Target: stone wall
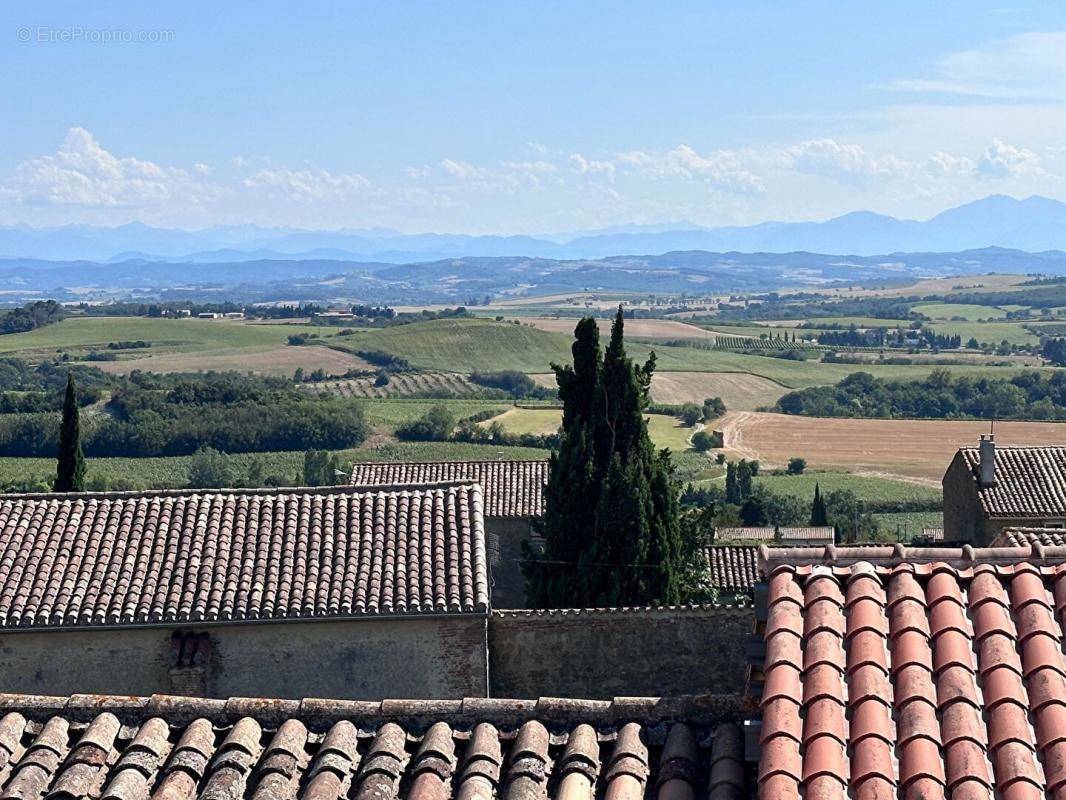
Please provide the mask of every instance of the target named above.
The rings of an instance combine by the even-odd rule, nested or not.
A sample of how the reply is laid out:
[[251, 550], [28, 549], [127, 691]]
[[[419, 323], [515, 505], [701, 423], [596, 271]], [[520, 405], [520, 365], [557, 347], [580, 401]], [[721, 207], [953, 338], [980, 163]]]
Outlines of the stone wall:
[[944, 535], [945, 541], [958, 542], [965, 542], [978, 546], [987, 544], [988, 531], [985, 530], [985, 517], [981, 510], [976, 488], [976, 483], [961, 454], [957, 453], [945, 473], [942, 483], [943, 493]]
[[531, 531], [531, 522], [530, 518], [496, 517], [486, 519], [486, 532], [489, 539], [491, 590], [492, 606], [496, 608], [513, 609], [526, 608], [526, 602], [524, 578], [521, 570], [522, 556], [522, 543], [528, 539]]
[[322, 697], [354, 699], [485, 697], [487, 687], [484, 616], [469, 615], [456, 617], [223, 625], [193, 629], [207, 634], [210, 644], [202, 663], [176, 662], [171, 628], [136, 628], [105, 630], [19, 632], [0, 635], [0, 684], [5, 692], [61, 695], [83, 693], [150, 695], [154, 693], [202, 693], [212, 697], [255, 696], [286, 698]]
[[742, 692], [746, 674], [746, 645], [754, 630], [754, 611], [750, 608], [720, 607], [696, 607], [692, 608], [493, 612], [489, 628], [491, 689], [493, 696], [534, 698], [541, 696], [578, 697], [597, 699], [626, 696], [715, 693], [726, 694]]

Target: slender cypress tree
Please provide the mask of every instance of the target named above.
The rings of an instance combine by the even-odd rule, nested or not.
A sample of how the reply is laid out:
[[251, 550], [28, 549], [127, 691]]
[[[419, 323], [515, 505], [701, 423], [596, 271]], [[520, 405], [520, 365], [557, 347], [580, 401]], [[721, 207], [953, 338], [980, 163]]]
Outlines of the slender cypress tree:
[[736, 467], [733, 462], [728, 462], [726, 466], [725, 487], [725, 501], [730, 504], [739, 505], [742, 501], [738, 488]]
[[71, 492], [82, 491], [84, 486], [85, 462], [81, 446], [79, 414], [75, 382], [72, 374], [68, 374], [62, 417], [57, 463], [57, 474], [53, 487], [55, 492]]
[[602, 357], [596, 320], [588, 318], [578, 322], [572, 347], [573, 365], [553, 366], [564, 408], [559, 451], [552, 454], [545, 494], [545, 516], [538, 526], [545, 543], [543, 554], [529, 551], [524, 565], [529, 601], [536, 607], [588, 607], [681, 602], [688, 570], [695, 564], [696, 554], [680, 531], [677, 500], [678, 491], [668, 451], [656, 452], [648, 436], [644, 417], [655, 356], [642, 366], [636, 366], [625, 354], [622, 309], [618, 309], [609, 343]]
[[824, 501], [820, 493], [820, 488], [817, 482], [811, 509], [810, 526], [828, 526], [827, 512]]

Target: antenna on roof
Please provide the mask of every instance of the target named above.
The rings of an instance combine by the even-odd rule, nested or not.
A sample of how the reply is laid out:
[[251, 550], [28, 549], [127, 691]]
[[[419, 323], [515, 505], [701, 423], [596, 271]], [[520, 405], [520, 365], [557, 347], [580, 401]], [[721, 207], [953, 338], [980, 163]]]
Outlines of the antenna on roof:
[[990, 419], [990, 436], [994, 436], [994, 428], [995, 418], [993, 417], [991, 418]]

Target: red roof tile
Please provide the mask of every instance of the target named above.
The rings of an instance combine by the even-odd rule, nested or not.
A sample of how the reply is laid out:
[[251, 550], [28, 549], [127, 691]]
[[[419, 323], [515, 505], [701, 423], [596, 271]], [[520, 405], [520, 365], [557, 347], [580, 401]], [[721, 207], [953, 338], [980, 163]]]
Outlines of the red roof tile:
[[760, 797], [794, 797], [933, 798], [1056, 798], [1066, 793], [1066, 661], [1062, 652], [1063, 614], [1066, 609], [1066, 548], [776, 548], [763, 548], [760, 554], [769, 578], [764, 632], [765, 656], [759, 675], [763, 676], [760, 776]]
[[1013, 518], [1066, 516], [1066, 447], [997, 447], [995, 454], [995, 485], [982, 487], [978, 481], [980, 457], [978, 448], [961, 448], [958, 453], [973, 476], [981, 507], [988, 516]]
[[387, 614], [485, 612], [488, 607], [488, 582], [480, 486], [471, 483], [419, 489], [359, 489], [350, 487], [52, 495], [0, 496], [0, 627], [66, 627], [182, 621], [201, 622], [248, 619], [286, 619]]
[[548, 479], [548, 460], [523, 461], [458, 461], [417, 463], [411, 462], [381, 463], [375, 462], [354, 464], [350, 481], [352, 485], [366, 486], [387, 485], [423, 485], [441, 482], [476, 482], [483, 486], [485, 501], [485, 517], [533, 517], [543, 515], [543, 489]]
[[542, 700], [385, 701], [381, 702], [234, 700], [78, 696], [69, 698], [0, 695], [0, 796], [7, 798], [105, 798], [109, 800], [230, 800], [284, 798], [295, 800], [369, 800], [398, 797], [422, 800], [529, 798], [552, 796], [580, 798], [688, 800], [697, 795], [715, 800], [738, 800], [746, 796], [739, 727], [710, 721], [696, 699], [630, 698], [616, 701]]
[[1007, 528], [990, 544], [994, 547], [1011, 547], [1024, 546], [1032, 544], [1040, 544], [1046, 546], [1066, 547], [1066, 529], [1062, 528], [1030, 527], [1016, 527], [1014, 528]]
[[750, 593], [759, 579], [758, 564], [758, 548], [754, 545], [712, 545], [705, 548], [711, 585], [720, 591], [735, 593]]

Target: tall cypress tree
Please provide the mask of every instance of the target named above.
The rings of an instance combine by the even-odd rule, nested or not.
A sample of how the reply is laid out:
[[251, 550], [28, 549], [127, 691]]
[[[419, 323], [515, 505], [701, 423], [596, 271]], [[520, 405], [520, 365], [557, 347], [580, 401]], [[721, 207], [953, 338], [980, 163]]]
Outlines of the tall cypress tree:
[[696, 554], [680, 531], [677, 500], [678, 491], [668, 451], [656, 452], [648, 436], [644, 415], [655, 358], [638, 367], [625, 354], [623, 315], [619, 307], [607, 349], [601, 353], [596, 320], [587, 317], [578, 323], [572, 348], [573, 365], [553, 365], [564, 408], [559, 450], [551, 456], [545, 499], [545, 515], [539, 526], [545, 544], [543, 554], [529, 551], [524, 565], [529, 601], [536, 607], [588, 607], [681, 602], [688, 570], [692, 568]]
[[71, 492], [82, 491], [84, 486], [85, 464], [80, 438], [80, 425], [75, 382], [72, 374], [68, 374], [68, 378], [63, 408], [57, 463], [57, 474], [53, 487], [55, 492]]
[[825, 504], [820, 492], [820, 488], [817, 482], [811, 509], [810, 526], [828, 526], [827, 512]]

